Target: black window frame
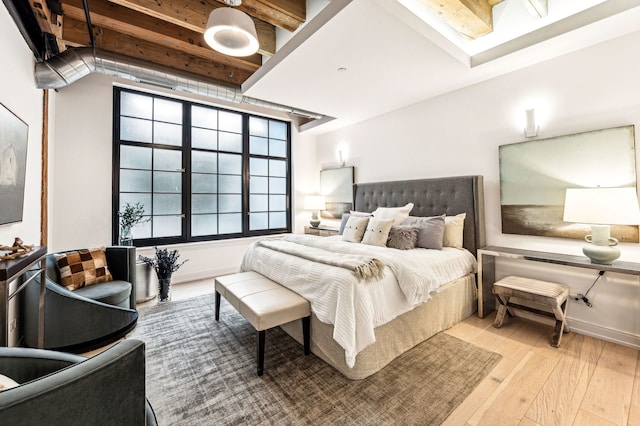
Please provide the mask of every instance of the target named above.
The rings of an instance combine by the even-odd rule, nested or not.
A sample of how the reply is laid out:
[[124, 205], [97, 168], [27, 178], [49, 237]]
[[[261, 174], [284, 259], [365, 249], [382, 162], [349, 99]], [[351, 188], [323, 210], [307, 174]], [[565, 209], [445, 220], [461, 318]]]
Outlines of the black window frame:
[[[180, 236], [134, 239], [133, 244], [137, 247], [154, 246], [222, 240], [281, 234], [292, 232], [292, 218], [291, 197], [292, 193], [291, 164], [291, 122], [266, 116], [196, 102], [123, 87], [113, 86], [113, 117], [112, 202], [112, 244], [118, 244], [120, 228], [118, 212], [120, 204], [120, 146], [125, 145], [178, 150], [182, 152], [183, 169], [182, 182], [182, 223]], [[191, 237], [191, 154], [192, 150], [191, 137], [191, 106], [203, 107], [242, 115], [242, 123], [242, 232], [231, 234], [221, 234]], [[182, 126], [182, 147], [144, 142], [126, 141], [120, 140], [121, 104], [121, 95], [125, 92], [181, 103], [183, 116]], [[250, 179], [249, 160], [256, 157], [261, 158], [282, 160], [286, 161], [286, 227], [274, 229], [249, 230], [249, 191]], [[286, 157], [250, 154], [249, 149], [249, 124], [250, 116], [286, 124]]]

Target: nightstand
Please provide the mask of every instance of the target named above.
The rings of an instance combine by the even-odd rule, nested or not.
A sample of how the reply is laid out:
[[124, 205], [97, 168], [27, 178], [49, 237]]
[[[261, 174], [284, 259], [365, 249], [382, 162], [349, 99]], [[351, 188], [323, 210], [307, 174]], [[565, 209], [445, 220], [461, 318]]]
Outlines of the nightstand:
[[319, 227], [315, 228], [310, 226], [305, 226], [304, 229], [304, 233], [307, 234], [325, 237], [328, 236], [338, 235], [339, 230], [335, 228], [327, 228]]

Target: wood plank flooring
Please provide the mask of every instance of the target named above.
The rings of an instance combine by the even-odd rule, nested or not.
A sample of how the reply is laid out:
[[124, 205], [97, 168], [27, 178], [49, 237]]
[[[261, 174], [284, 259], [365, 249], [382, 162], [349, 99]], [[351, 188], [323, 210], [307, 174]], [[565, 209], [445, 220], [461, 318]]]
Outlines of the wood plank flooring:
[[[564, 425], [583, 426], [640, 425], [640, 374], [639, 351], [576, 333], [565, 334], [558, 349], [549, 346], [554, 327], [521, 318], [508, 318], [501, 329], [492, 328], [495, 313], [481, 320], [474, 315], [449, 329], [446, 333], [500, 354], [504, 357], [486, 378], [445, 421], [444, 426], [510, 426], [535, 426]], [[172, 299], [177, 300], [213, 292], [213, 279], [172, 285]], [[151, 300], [144, 305], [156, 303]]]

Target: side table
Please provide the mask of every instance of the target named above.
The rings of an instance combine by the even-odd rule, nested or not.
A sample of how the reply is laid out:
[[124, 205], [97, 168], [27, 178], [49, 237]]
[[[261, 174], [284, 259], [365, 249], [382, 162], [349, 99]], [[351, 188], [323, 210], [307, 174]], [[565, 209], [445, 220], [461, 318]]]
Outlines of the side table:
[[478, 317], [483, 318], [492, 312], [495, 308], [495, 300], [491, 292], [493, 284], [496, 280], [495, 273], [495, 260], [500, 257], [525, 260], [529, 261], [551, 263], [560, 265], [633, 275], [640, 278], [640, 263], [620, 261], [615, 261], [610, 265], [591, 263], [590, 259], [585, 256], [578, 256], [505, 247], [489, 246], [478, 250]]
[[338, 235], [339, 229], [335, 228], [313, 227], [309, 226], [305, 226], [304, 228], [304, 232], [305, 234], [321, 236], [325, 237], [326, 236]]
[[[21, 257], [8, 260], [0, 260], [0, 346], [8, 346], [9, 340], [9, 302], [18, 294], [34, 279], [39, 276], [40, 278], [40, 287], [38, 317], [38, 348], [44, 347], [44, 313], [45, 291], [45, 258], [47, 251], [47, 246], [35, 247], [28, 253]], [[28, 271], [36, 272], [25, 280], [21, 280], [20, 284], [15, 291], [10, 292], [10, 284], [14, 281], [21, 278]]]

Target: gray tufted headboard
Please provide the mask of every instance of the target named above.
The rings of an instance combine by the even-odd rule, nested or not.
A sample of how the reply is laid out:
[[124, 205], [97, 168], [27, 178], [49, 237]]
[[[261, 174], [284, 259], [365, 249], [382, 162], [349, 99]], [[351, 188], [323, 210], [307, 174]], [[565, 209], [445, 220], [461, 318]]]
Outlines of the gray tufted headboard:
[[378, 207], [395, 207], [402, 206], [410, 202], [415, 203], [410, 216], [432, 216], [444, 214], [450, 216], [466, 212], [463, 246], [473, 254], [477, 256], [477, 249], [485, 246], [484, 202], [483, 193], [483, 176], [461, 176], [453, 177], [387, 182], [355, 184], [354, 188], [355, 210], [360, 211], [371, 212]]

